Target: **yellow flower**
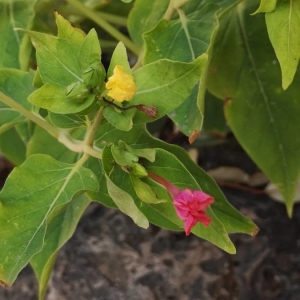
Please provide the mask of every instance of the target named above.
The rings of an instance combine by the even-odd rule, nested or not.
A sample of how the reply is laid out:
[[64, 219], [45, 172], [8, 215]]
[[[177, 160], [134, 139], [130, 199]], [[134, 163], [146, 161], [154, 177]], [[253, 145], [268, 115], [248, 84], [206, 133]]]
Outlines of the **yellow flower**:
[[109, 77], [108, 81], [106, 84], [106, 88], [109, 90], [108, 95], [116, 101], [119, 102], [128, 101], [132, 100], [132, 99], [136, 92], [136, 85], [134, 81], [133, 76], [129, 75], [123, 71], [123, 67], [119, 65], [115, 65], [114, 72], [113, 76]]

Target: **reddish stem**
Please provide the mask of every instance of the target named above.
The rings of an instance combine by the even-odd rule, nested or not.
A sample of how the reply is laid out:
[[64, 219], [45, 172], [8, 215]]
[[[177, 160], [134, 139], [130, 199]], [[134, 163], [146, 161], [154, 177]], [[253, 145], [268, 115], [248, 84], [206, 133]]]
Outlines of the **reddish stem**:
[[163, 185], [168, 191], [171, 195], [173, 199], [174, 198], [181, 192], [181, 190], [171, 183], [165, 179], [156, 174], [149, 172], [148, 171], [148, 176], [159, 183]]

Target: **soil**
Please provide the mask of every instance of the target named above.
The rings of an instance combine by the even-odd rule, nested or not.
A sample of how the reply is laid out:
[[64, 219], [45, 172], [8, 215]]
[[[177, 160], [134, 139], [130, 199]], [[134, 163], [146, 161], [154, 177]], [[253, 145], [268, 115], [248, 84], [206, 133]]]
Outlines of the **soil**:
[[[260, 229], [256, 237], [237, 234], [231, 236], [237, 250], [237, 255], [229, 255], [211, 244], [192, 235], [187, 237], [182, 233], [169, 232], [153, 226], [146, 230], [136, 227], [131, 220], [116, 210], [112, 210], [93, 203], [87, 210], [71, 240], [60, 251], [49, 286], [47, 300], [216, 300], [276, 300], [300, 300], [300, 207], [296, 205], [293, 218], [289, 219], [283, 204], [275, 202], [265, 195], [255, 195], [243, 190], [223, 187], [223, 190], [229, 201], [244, 214], [254, 220]], [[205, 169], [221, 166], [236, 166], [251, 174], [258, 169], [233, 140], [226, 144], [201, 149], [199, 163]], [[26, 267], [20, 274], [12, 288], [8, 289], [0, 288], [0, 300], [30, 300], [37, 299], [37, 283], [30, 267]], [[6, 177], [11, 167], [2, 159], [0, 165], [0, 182]]]

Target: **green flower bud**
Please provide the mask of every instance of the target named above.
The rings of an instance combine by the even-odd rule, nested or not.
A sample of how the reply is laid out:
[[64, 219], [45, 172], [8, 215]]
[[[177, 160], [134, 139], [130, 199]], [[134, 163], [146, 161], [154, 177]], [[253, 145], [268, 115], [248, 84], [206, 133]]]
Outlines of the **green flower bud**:
[[97, 87], [100, 89], [104, 84], [105, 75], [105, 71], [103, 65], [97, 62], [95, 62], [88, 68], [83, 72], [82, 77], [83, 81], [89, 88], [93, 89]]
[[77, 102], [81, 103], [91, 94], [90, 91], [86, 85], [86, 84], [83, 83], [78, 81], [69, 85], [66, 90], [66, 95], [68, 99], [74, 100]]
[[130, 172], [132, 175], [136, 175], [135, 176], [140, 178], [148, 176], [148, 174], [146, 170], [142, 165], [138, 163], [134, 163]]

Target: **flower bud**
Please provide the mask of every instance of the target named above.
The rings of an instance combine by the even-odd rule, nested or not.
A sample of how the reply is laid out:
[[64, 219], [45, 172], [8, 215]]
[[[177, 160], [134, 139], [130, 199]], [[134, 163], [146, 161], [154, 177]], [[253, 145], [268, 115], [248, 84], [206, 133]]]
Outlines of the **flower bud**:
[[146, 170], [142, 165], [138, 163], [134, 163], [133, 165], [130, 173], [135, 176], [140, 178], [148, 176], [148, 174]]
[[104, 82], [105, 72], [104, 67], [99, 63], [97, 62], [93, 64], [83, 72], [82, 77], [83, 81], [86, 85], [88, 87], [92, 89], [96, 88], [97, 86], [99, 89], [103, 86]]
[[78, 81], [69, 85], [66, 90], [66, 94], [67, 98], [71, 100], [75, 100], [77, 102], [81, 103], [90, 95], [90, 91], [84, 83]]

